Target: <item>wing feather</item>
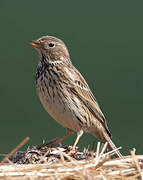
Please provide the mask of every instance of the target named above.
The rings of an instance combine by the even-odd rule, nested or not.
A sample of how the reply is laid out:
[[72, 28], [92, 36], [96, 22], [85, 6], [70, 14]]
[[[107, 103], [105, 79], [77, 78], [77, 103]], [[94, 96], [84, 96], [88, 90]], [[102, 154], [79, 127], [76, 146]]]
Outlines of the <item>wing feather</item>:
[[75, 67], [73, 70], [73, 66], [71, 69], [70, 67], [70, 74], [68, 71], [69, 71], [69, 67], [68, 66], [67, 74], [68, 76], [69, 74], [73, 75], [68, 78], [72, 78], [70, 82], [71, 82], [68, 86], [72, 92], [74, 94], [78, 97], [89, 110], [94, 116], [98, 121], [100, 121], [107, 131], [107, 132], [111, 137], [111, 135], [107, 126], [105, 117], [104, 116], [99, 106], [97, 101], [91, 91], [88, 85], [83, 77], [78, 71]]

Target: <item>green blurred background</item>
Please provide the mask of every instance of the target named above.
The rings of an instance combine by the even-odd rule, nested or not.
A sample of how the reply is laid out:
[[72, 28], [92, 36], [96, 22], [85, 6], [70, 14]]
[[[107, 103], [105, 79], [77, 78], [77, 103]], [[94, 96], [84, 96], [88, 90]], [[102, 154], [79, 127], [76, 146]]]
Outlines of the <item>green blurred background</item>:
[[[36, 51], [29, 45], [29, 41], [38, 38], [43, 35], [53, 35], [63, 40], [66, 44], [70, 52], [73, 63], [84, 76], [96, 97], [106, 117], [109, 128], [113, 135], [113, 140], [117, 146], [123, 146], [123, 154], [128, 154], [131, 149], [135, 147], [137, 150], [137, 154], [141, 154], [143, 147], [142, 141], [143, 111], [143, 82], [142, 84], [143, 71], [143, 1], [124, 0], [124, 1], [114, 0], [110, 1], [104, 0], [85, 1], [81, 0], [77, 1], [37, 1], [33, 0], [29, 1], [25, 1], [13, 0], [14, 1], [1, 0], [0, 3], [0, 93], [0, 122], [1, 126], [0, 131], [0, 153], [7, 153], [17, 145], [22, 140], [27, 136], [31, 138], [27, 145], [23, 148], [25, 149], [29, 146], [40, 144], [44, 140], [50, 140], [65, 133], [65, 129], [54, 121], [43, 108], [35, 92], [35, 72], [38, 61], [38, 56]], [[92, 143], [94, 137], [85, 133], [81, 139], [79, 145], [81, 149]], [[65, 144], [72, 144], [76, 136], [76, 133], [64, 141]]]

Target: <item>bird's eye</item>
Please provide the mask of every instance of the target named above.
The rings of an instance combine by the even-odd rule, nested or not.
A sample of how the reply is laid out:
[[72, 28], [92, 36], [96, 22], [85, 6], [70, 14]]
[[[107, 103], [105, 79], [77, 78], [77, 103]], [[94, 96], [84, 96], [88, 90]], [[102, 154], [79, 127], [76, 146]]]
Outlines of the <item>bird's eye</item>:
[[49, 47], [54, 47], [55, 45], [56, 44], [50, 43], [49, 42]]

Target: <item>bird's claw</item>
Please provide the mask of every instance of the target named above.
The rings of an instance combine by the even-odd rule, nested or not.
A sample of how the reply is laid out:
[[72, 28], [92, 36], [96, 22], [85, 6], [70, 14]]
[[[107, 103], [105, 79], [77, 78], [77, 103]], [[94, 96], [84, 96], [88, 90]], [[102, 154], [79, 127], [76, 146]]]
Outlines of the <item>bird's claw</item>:
[[35, 147], [38, 149], [40, 149], [46, 146], [48, 147], [52, 147], [61, 146], [61, 142], [59, 138], [56, 138], [52, 140], [44, 143], [37, 146]]

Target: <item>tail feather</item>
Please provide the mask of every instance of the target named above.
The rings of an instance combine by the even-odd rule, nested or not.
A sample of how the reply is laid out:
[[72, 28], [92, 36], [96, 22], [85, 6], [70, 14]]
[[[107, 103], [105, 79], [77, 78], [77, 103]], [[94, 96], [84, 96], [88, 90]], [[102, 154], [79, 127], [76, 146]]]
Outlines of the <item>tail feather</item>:
[[115, 152], [117, 157], [120, 158], [124, 157], [122, 155], [113, 142], [109, 136], [105, 131], [104, 133], [104, 137], [107, 142], [108, 142], [108, 146], [110, 150], [117, 150]]

